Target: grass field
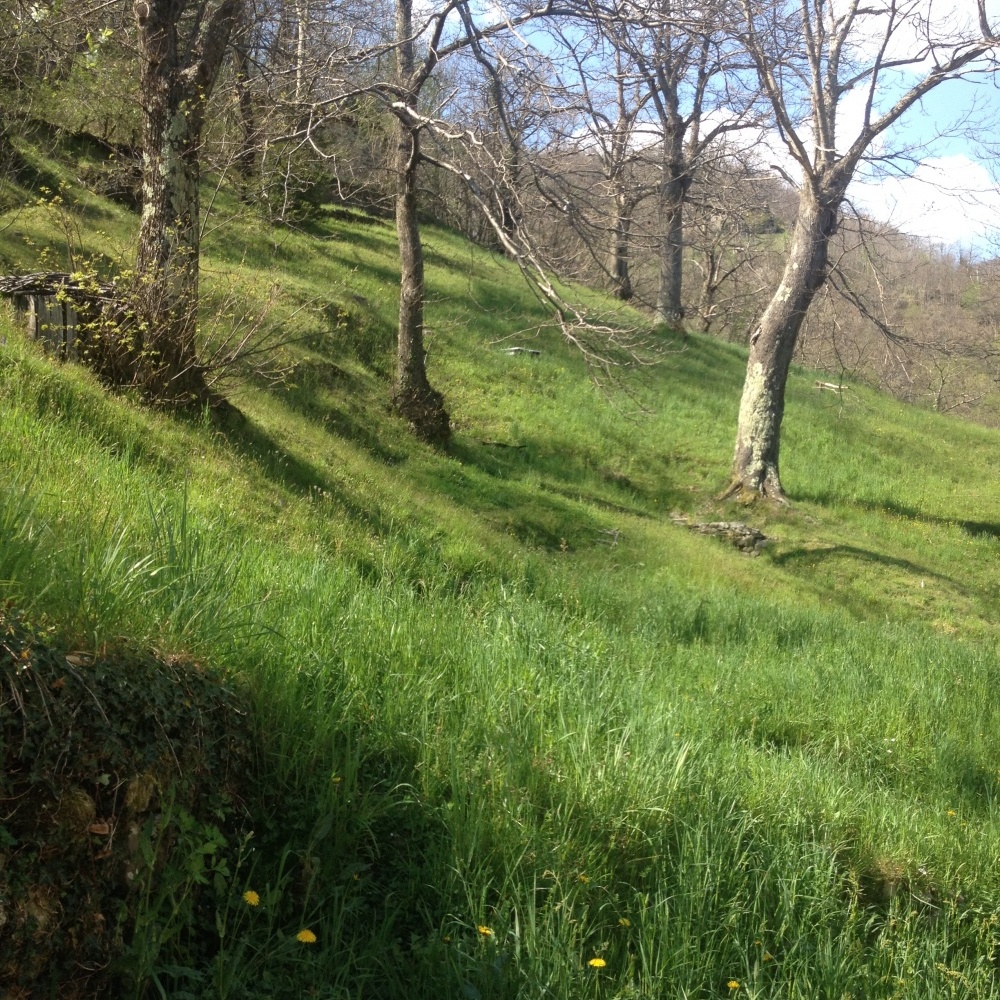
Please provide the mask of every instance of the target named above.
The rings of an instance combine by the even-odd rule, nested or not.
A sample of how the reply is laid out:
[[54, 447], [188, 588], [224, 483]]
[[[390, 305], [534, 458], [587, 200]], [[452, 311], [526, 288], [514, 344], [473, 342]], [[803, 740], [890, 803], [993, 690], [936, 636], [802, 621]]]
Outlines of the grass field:
[[[1000, 886], [998, 663], [1000, 434], [897, 404], [860, 386], [838, 399], [812, 389], [813, 372], [792, 372], [782, 460], [791, 509], [737, 509], [711, 500], [726, 481], [745, 354], [711, 339], [661, 337], [662, 361], [631, 375], [627, 392], [600, 393], [506, 263], [442, 230], [427, 230], [429, 374], [452, 412], [456, 441], [447, 455], [419, 446], [387, 411], [397, 276], [392, 230], [378, 220], [324, 216], [299, 229], [270, 230], [221, 196], [206, 247], [206, 330], [244, 320], [295, 338], [280, 351], [292, 374], [275, 387], [249, 378], [231, 390], [245, 424], [173, 417], [105, 393], [84, 370], [50, 362], [23, 340], [9, 311], [0, 312], [0, 575], [7, 598], [83, 650], [101, 650], [124, 638], [215, 666], [248, 692], [259, 753], [243, 840], [226, 844], [234, 859], [205, 912], [178, 928], [169, 900], [193, 884], [198, 845], [185, 840], [140, 914], [147, 935], [124, 936], [124, 962], [136, 996], [468, 998], [918, 998], [999, 996]], [[43, 247], [57, 264], [69, 238], [105, 263], [121, 259], [136, 220], [74, 185], [74, 159], [25, 151], [64, 199], [0, 217], [0, 271], [33, 268]], [[775, 540], [757, 560], [672, 523], [673, 510], [710, 519], [748, 519]], [[538, 347], [538, 358], [504, 353], [510, 343]]]

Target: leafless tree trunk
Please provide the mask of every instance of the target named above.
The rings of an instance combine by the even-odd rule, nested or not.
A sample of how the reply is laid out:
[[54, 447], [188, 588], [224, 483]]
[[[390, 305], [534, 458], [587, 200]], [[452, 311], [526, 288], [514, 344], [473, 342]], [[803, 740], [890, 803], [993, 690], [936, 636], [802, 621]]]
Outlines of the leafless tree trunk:
[[239, 135], [239, 148], [235, 158], [241, 200], [248, 203], [253, 200], [252, 191], [260, 149], [261, 130], [258, 120], [255, 97], [250, 81], [250, 52], [247, 43], [242, 39], [234, 44], [234, 83], [236, 94]]
[[396, 53], [399, 83], [405, 99], [396, 106], [395, 141], [395, 166], [396, 180], [395, 213], [399, 247], [400, 269], [400, 294], [397, 351], [397, 367], [392, 396], [395, 408], [409, 423], [419, 438], [440, 446], [446, 446], [450, 437], [450, 425], [441, 394], [431, 387], [426, 374], [424, 338], [424, 269], [417, 208], [417, 171], [420, 160], [420, 126], [414, 121], [418, 90], [413, 83], [420, 78], [415, 71], [413, 33], [412, 0], [397, 0], [397, 46]]
[[496, 146], [493, 158], [500, 168], [493, 175], [493, 185], [502, 231], [508, 240], [514, 240], [521, 220], [516, 192], [520, 176], [523, 138], [511, 120], [512, 110], [510, 99], [515, 95], [506, 93], [502, 76], [498, 73], [489, 79], [486, 95], [486, 117], [491, 127], [490, 142]]
[[[635, 68], [633, 79], [645, 88], [644, 102], [654, 110], [659, 137], [659, 183], [657, 189], [656, 238], [658, 274], [655, 321], [676, 327], [684, 318], [682, 291], [684, 251], [684, 214], [693, 175], [711, 146], [725, 133], [748, 124], [754, 96], [730, 84], [736, 51], [719, 30], [720, 18], [714, 4], [696, 8], [679, 0], [659, 0], [654, 4], [625, 2], [616, 7], [591, 4], [591, 15], [616, 47], [628, 57], [624, 61]], [[622, 72], [623, 57], [618, 56], [619, 76]], [[711, 115], [711, 124], [706, 127], [706, 117]]]
[[778, 452], [787, 378], [799, 329], [814, 295], [826, 280], [829, 241], [836, 229], [841, 197], [834, 192], [821, 198], [811, 191], [804, 190], [781, 282], [752, 337], [747, 372], [741, 404], [734, 466], [740, 470], [740, 488], [779, 500], [784, 499], [779, 473]]
[[634, 214], [638, 206], [650, 193], [649, 188], [642, 184], [632, 169], [639, 157], [635, 145], [635, 131], [638, 117], [650, 99], [638, 92], [634, 69], [630, 71], [627, 53], [623, 45], [620, 25], [605, 26], [605, 34], [614, 48], [615, 94], [614, 116], [608, 128], [601, 128], [607, 120], [601, 109], [593, 106], [593, 100], [588, 100], [588, 110], [599, 145], [602, 165], [612, 189], [613, 210], [609, 267], [612, 294], [621, 301], [630, 301], [634, 295], [631, 268]]
[[676, 327], [683, 320], [682, 281], [684, 244], [683, 227], [684, 206], [691, 179], [683, 154], [671, 148], [676, 144], [664, 136], [664, 151], [658, 201], [658, 231], [659, 282], [655, 316], [657, 322]]
[[[753, 62], [788, 151], [803, 171], [798, 215], [784, 275], [753, 337], [740, 410], [731, 484], [722, 496], [765, 497], [785, 501], [779, 470], [780, 435], [788, 370], [805, 313], [827, 277], [829, 241], [837, 229], [839, 209], [855, 171], [873, 143], [933, 88], [964, 73], [995, 68], [992, 49], [998, 40], [987, 25], [984, 0], [979, 0], [979, 24], [962, 26], [922, 24], [919, 53], [894, 58], [889, 55], [891, 42], [913, 27], [920, 8], [916, 1], [862, 6], [859, 0], [840, 5], [828, 0], [818, 0], [794, 10], [779, 2], [743, 0], [742, 40]], [[839, 104], [844, 95], [857, 86], [867, 91], [861, 127], [843, 153], [837, 153]], [[917, 82], [897, 98], [898, 90], [885, 84], [886, 73], [904, 66], [921, 75]], [[808, 109], [808, 130], [803, 127], [804, 109]], [[892, 152], [882, 148], [878, 153], [883, 159]]]
[[[205, 111], [240, 5], [240, 0], [223, 0], [208, 10], [188, 11], [186, 0], [135, 0], [134, 8], [139, 40], [143, 149], [142, 211], [136, 262], [136, 304], [144, 334], [135, 356], [145, 371], [138, 377], [148, 391], [160, 400], [180, 403], [207, 402], [210, 394], [197, 358], [195, 339], [197, 320], [200, 235], [199, 200], [199, 153]], [[194, 22], [184, 38], [185, 17]]]
[[630, 271], [632, 216], [635, 206], [632, 194], [624, 183], [618, 182], [614, 194], [614, 215], [611, 233], [611, 249], [609, 265], [612, 294], [621, 301], [628, 301], [634, 296]]

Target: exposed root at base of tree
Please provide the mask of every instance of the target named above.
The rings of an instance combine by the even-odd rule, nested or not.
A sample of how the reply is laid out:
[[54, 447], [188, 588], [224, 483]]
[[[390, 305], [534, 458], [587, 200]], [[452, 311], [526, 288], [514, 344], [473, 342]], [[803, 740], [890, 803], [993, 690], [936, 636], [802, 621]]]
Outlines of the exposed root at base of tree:
[[745, 506], [751, 505], [760, 501], [766, 501], [783, 506], [789, 506], [790, 502], [776, 477], [770, 476], [759, 482], [748, 483], [739, 476], [734, 476], [728, 487], [716, 496], [717, 501], [732, 500]]
[[450, 443], [451, 431], [449, 414], [445, 408], [442, 394], [428, 386], [420, 390], [407, 390], [396, 388], [393, 393], [392, 401], [395, 411], [407, 421], [415, 435], [424, 442], [443, 449]]
[[137, 390], [147, 405], [182, 412], [209, 411], [213, 420], [225, 422], [234, 416], [241, 417], [240, 412], [211, 383], [212, 371], [190, 353], [181, 354], [138, 349], [127, 333], [105, 328], [101, 335], [82, 344], [78, 359], [93, 371], [110, 390]]

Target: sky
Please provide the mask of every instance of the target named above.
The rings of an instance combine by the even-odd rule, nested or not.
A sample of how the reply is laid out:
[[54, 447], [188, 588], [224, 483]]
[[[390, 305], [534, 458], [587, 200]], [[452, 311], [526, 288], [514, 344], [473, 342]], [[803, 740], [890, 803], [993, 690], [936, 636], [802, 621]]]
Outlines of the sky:
[[[996, 172], [996, 153], [989, 148], [1000, 143], [1000, 91], [992, 81], [950, 81], [936, 88], [903, 121], [896, 134], [915, 144], [927, 143], [926, 149], [917, 153], [918, 162], [895, 176], [861, 175], [852, 185], [848, 195], [859, 209], [906, 232], [950, 248], [969, 250], [980, 256], [992, 256], [1000, 251], [1000, 179]], [[953, 134], [940, 136], [941, 129], [954, 125]]]
[[[875, 143], [875, 153], [902, 148], [908, 154], [887, 169], [861, 164], [847, 196], [859, 210], [902, 231], [955, 251], [969, 251], [980, 257], [1000, 256], [1000, 79], [979, 79], [949, 80], [928, 93], [918, 106], [911, 108], [892, 132]], [[978, 24], [976, 0], [896, 0], [898, 9], [910, 8], [913, 16], [891, 39], [886, 55], [891, 59], [912, 59], [925, 50], [920, 29], [937, 38], [955, 34], [974, 38]], [[866, 89], [863, 83], [845, 95], [838, 110], [837, 149], [841, 152], [849, 146], [861, 124]], [[800, 171], [777, 134], [757, 131], [744, 135], [744, 143], [755, 146], [761, 165], [777, 164], [792, 178]], [[855, 35], [855, 53], [861, 61], [878, 49], [885, 20], [875, 11], [884, 10], [890, 0], [864, 2], [856, 26], [872, 25], [871, 33]], [[887, 74], [878, 89], [883, 106], [932, 67], [929, 59], [904, 70]], [[476, 0], [474, 7], [490, 21], [506, 6], [505, 0]], [[988, 20], [1000, 29], [1000, 0], [985, 0]], [[845, 6], [848, 0], [828, 0], [834, 11]], [[435, 0], [416, 0], [432, 9]]]
[[[876, 153], [903, 148], [908, 154], [887, 168], [862, 165], [848, 190], [848, 197], [859, 210], [906, 233], [956, 251], [961, 249], [986, 258], [1000, 253], [1000, 80], [981, 77], [947, 81], [930, 91], [917, 106], [911, 108], [888, 136], [873, 145]], [[929, 0], [918, 5], [934, 24], [963, 29], [976, 19], [975, 0]], [[845, 149], [859, 132], [866, 93], [863, 85], [844, 96], [838, 108], [837, 151]], [[793, 176], [799, 172], [776, 134], [760, 137], [761, 148]], [[907, 59], [921, 51], [917, 34], [904, 32], [895, 41], [890, 55]], [[900, 74], [895, 84], [910, 86], [931, 64], [924, 63], [911, 73]], [[987, 0], [987, 11], [993, 25], [1000, 25], [1000, 0]], [[883, 87], [884, 96], [892, 98], [892, 78]]]

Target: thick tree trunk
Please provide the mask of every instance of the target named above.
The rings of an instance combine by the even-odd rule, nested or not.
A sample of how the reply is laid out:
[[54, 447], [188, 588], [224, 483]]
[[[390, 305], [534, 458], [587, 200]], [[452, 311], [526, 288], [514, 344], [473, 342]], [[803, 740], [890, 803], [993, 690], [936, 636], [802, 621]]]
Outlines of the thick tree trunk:
[[827, 277], [829, 241], [836, 229], [838, 209], [842, 196], [830, 195], [822, 198], [805, 188], [800, 197], [800, 206], [782, 279], [752, 339], [740, 410], [731, 484], [723, 496], [739, 495], [743, 499], [764, 496], [785, 503], [779, 472], [780, 429], [784, 410], [786, 381], [801, 325], [811, 302]]
[[658, 206], [659, 248], [659, 287], [656, 308], [656, 322], [676, 326], [683, 320], [684, 312], [682, 300], [683, 224], [683, 208], [690, 181], [683, 164], [673, 159], [663, 162], [663, 178], [660, 186]]
[[148, 328], [143, 349], [160, 372], [151, 374], [151, 390], [166, 401], [182, 401], [204, 396], [204, 378], [198, 367], [195, 343], [197, 323], [199, 260], [199, 171], [196, 151], [191, 149], [187, 120], [182, 110], [167, 114], [171, 123], [164, 129], [159, 148], [146, 144], [143, 175], [143, 213], [140, 228], [136, 270], [139, 277], [138, 296], [141, 314]]
[[624, 189], [620, 188], [616, 192], [614, 200], [614, 220], [611, 235], [610, 270], [611, 288], [612, 293], [618, 300], [627, 301], [634, 297], [630, 274], [630, 253], [632, 214], [632, 203]]
[[140, 317], [139, 329], [145, 331], [141, 342], [135, 345], [144, 370], [136, 376], [150, 393], [168, 402], [184, 402], [205, 396], [204, 378], [198, 368], [195, 347], [199, 254], [199, 165], [200, 101], [190, 108], [181, 72], [177, 33], [178, 5], [160, 0], [141, 0], [136, 4], [141, 58], [140, 89], [142, 109], [143, 165], [142, 195], [143, 201], [136, 262], [136, 304]]
[[177, 34], [185, 0], [136, 0], [135, 10], [139, 33], [143, 150], [142, 209], [136, 263], [136, 305], [142, 342], [133, 344], [137, 379], [148, 393], [164, 403], [207, 402], [210, 396], [196, 350], [200, 234], [199, 151], [206, 102], [211, 92], [239, 6], [239, 0], [224, 0], [213, 10], [197, 38], [181, 41]]

